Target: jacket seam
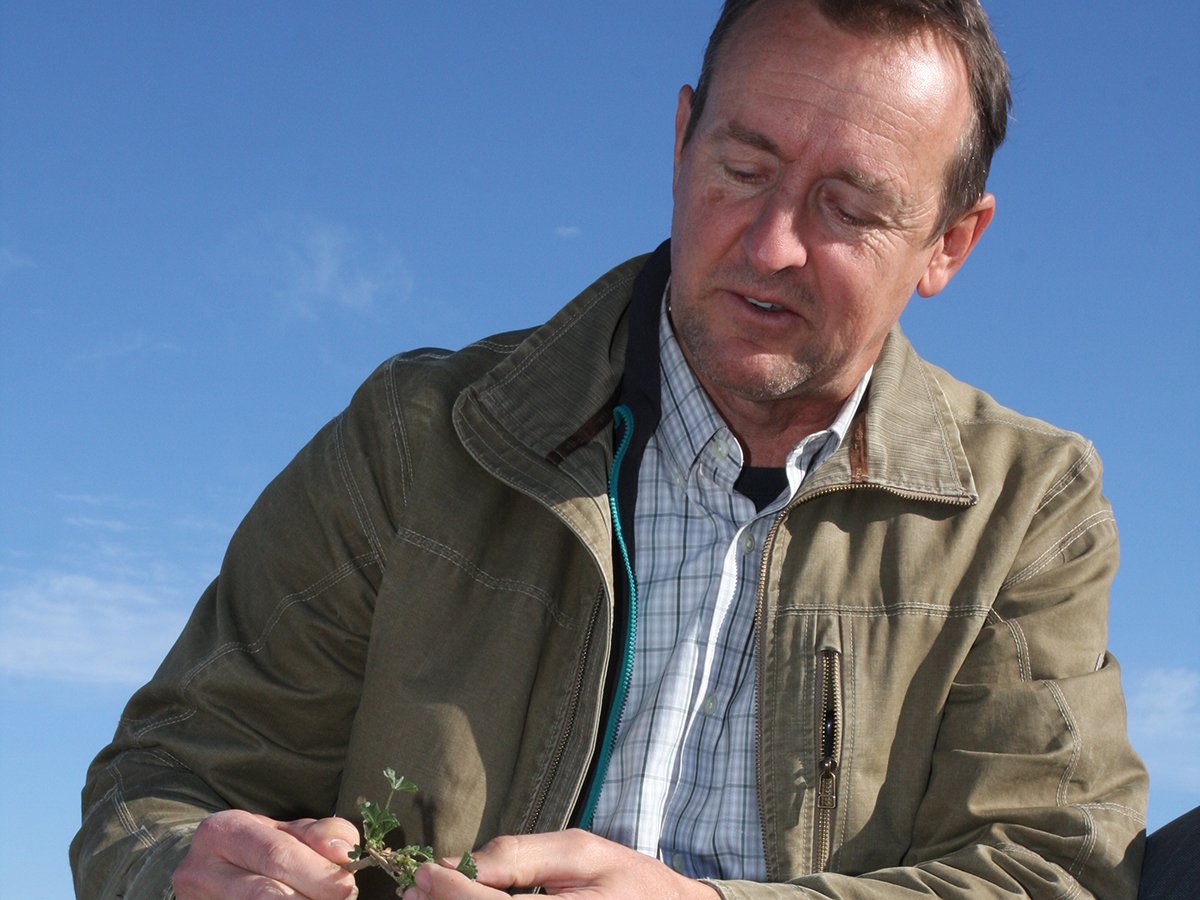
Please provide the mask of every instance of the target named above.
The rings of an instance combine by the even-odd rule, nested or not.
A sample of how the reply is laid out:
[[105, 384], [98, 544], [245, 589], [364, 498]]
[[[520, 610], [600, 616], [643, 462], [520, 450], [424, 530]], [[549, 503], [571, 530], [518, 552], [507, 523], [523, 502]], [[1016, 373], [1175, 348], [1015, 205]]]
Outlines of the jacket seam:
[[[843, 684], [842, 713], [843, 748], [844, 760], [839, 764], [843, 771], [839, 802], [841, 808], [838, 813], [840, 835], [837, 851], [840, 858], [840, 850], [846, 846], [849, 814], [849, 810], [853, 808], [853, 788], [856, 780], [853, 776], [853, 767], [855, 747], [854, 738], [857, 729], [847, 726], [855, 719], [851, 714], [851, 708], [856, 708], [857, 698], [857, 658], [855, 648], [855, 629], [849, 626], [847, 633], [849, 657], [843, 656], [842, 673], [845, 681], [846, 669], [849, 668], [848, 693]], [[845, 869], [839, 862], [839, 868]]]
[[1051, 565], [1054, 559], [1073, 543], [1089, 531], [1104, 524], [1115, 521], [1111, 511], [1101, 510], [1085, 519], [1057, 540], [1038, 557], [1021, 570], [1004, 581], [1000, 588], [1001, 592], [1036, 575]]
[[1090, 809], [1075, 806], [1083, 814], [1085, 829], [1085, 837], [1068, 871], [1074, 876], [1078, 876], [1082, 871], [1087, 860], [1091, 855], [1096, 843], [1096, 831], [1095, 822]]
[[1070, 734], [1072, 741], [1072, 756], [1060, 779], [1056, 796], [1057, 806], [1067, 806], [1067, 794], [1070, 781], [1074, 776], [1081, 754], [1081, 738], [1075, 721], [1066, 698], [1057, 682], [1047, 680], [1045, 684], [1047, 690], [1051, 693]]
[[114, 780], [114, 786], [108, 793], [106, 797], [114, 806], [118, 819], [128, 835], [134, 838], [147, 850], [152, 850], [158, 841], [144, 826], [138, 823], [126, 803], [121, 785], [122, 784], [120, 775], [111, 764], [108, 768]]
[[[1082, 738], [1066, 697], [1061, 688], [1055, 681], [1046, 681], [1046, 686], [1053, 698], [1065, 723], [1072, 740], [1072, 756], [1060, 779], [1056, 800], [1059, 806], [1067, 806], [1069, 785], [1076, 772], [1079, 761], [1082, 755]], [[1076, 876], [1081, 873], [1094, 848], [1096, 840], [1095, 822], [1089, 809], [1078, 807], [1084, 816], [1085, 838], [1068, 870], [1071, 875]]]
[[[179, 690], [182, 695], [186, 695], [192, 682], [203, 672], [228, 654], [241, 651], [251, 655], [261, 652], [274, 628], [287, 612], [296, 605], [313, 599], [354, 573], [377, 561], [377, 554], [369, 553], [352, 559], [302, 591], [287, 595], [281, 599], [254, 641], [250, 642], [238, 641], [228, 642], [218, 647], [184, 674], [180, 681]], [[173, 725], [186, 720], [195, 714], [197, 708], [190, 703], [184, 711], [162, 719], [150, 721], [138, 729], [131, 728], [132, 737], [139, 740], [152, 731]]]
[[509, 354], [516, 350], [520, 345], [520, 343], [505, 343], [485, 338], [474, 342], [470, 346], [475, 347], [479, 347], [502, 354]]
[[1035, 514], [1039, 513], [1088, 470], [1095, 458], [1094, 447], [1089, 444], [1084, 453], [1069, 469], [1056, 484], [1052, 486], [1036, 509]]
[[344, 436], [344, 417], [338, 417], [334, 435], [337, 463], [344, 487], [349, 497], [360, 529], [366, 538], [371, 548], [383, 565], [386, 565], [386, 555], [368, 511], [364, 500], [353, 475], [346, 450]]
[[1096, 802], [1098, 803], [1079, 804], [1075, 804], [1076, 808], [1083, 810], [1101, 810], [1115, 813], [1131, 820], [1140, 825], [1145, 825], [1145, 817], [1135, 809], [1118, 803], [1110, 802]]
[[[944, 458], [952, 463], [947, 468], [953, 471], [956, 489], [962, 494], [968, 493], [960, 476], [959, 468], [954, 462], [954, 455], [951, 449], [943, 417], [938, 415], [938, 431]], [[932, 409], [938, 409], [938, 405], [933, 394], [933, 387], [936, 386], [938, 395], [947, 410], [950, 405], [943, 389], [926, 365], [922, 365], [917, 368], [921, 373], [925, 387], [927, 398]]]
[[986, 616], [992, 609], [988, 606], [972, 606], [953, 608], [940, 607], [932, 604], [902, 603], [886, 605], [878, 608], [858, 607], [848, 607], [836, 605], [787, 606], [776, 608], [776, 616], [789, 616], [817, 614], [833, 614], [855, 618], [879, 618], [908, 613], [925, 614], [935, 618], [957, 619]]
[[959, 423], [965, 425], [999, 425], [1028, 433], [1051, 437], [1073, 437], [1079, 440], [1079, 436], [1074, 433], [1046, 424], [1039, 425], [1031, 424], [1031, 420], [1024, 420], [999, 416], [974, 416], [958, 419]]
[[385, 390], [388, 407], [388, 416], [398, 459], [400, 460], [402, 490], [400, 502], [406, 506], [408, 493], [413, 481], [411, 453], [401, 407], [395, 370], [399, 365], [399, 360], [393, 357], [388, 366], [385, 382]]
[[529, 583], [491, 575], [481, 569], [452, 548], [412, 529], [401, 527], [396, 530], [397, 539], [426, 551], [446, 561], [466, 574], [474, 581], [490, 590], [506, 590], [526, 596], [542, 606], [560, 626], [573, 630], [578, 629], [578, 623], [567, 617], [557, 608], [551, 595]]
[[1001, 625], [1006, 628], [1013, 642], [1019, 681], [1024, 682], [1033, 682], [1031, 656], [1027, 639], [1023, 629], [1018, 621], [1006, 619], [993, 609], [988, 612], [986, 620], [989, 625]]

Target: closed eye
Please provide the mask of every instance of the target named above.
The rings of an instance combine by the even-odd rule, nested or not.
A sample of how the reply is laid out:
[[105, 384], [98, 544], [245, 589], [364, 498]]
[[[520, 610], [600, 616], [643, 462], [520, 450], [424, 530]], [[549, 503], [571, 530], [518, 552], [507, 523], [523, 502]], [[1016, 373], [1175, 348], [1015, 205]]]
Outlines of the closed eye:
[[723, 163], [722, 168], [726, 176], [735, 181], [745, 184], [758, 184], [763, 180], [763, 176], [755, 170], [743, 169]]

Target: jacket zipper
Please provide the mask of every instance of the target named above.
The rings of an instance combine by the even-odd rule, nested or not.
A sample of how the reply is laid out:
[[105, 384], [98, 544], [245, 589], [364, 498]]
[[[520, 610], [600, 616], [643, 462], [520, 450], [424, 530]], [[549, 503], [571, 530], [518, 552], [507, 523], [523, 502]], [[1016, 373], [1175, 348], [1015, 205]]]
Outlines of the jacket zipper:
[[[762, 625], [766, 606], [766, 587], [770, 551], [775, 537], [788, 511], [789, 507], [780, 511], [772, 524], [764, 541], [759, 570], [753, 627], [755, 636], [758, 663], [756, 667], [756, 688], [755, 743], [756, 751], [759, 761], [763, 756], [763, 700], [765, 689], [765, 637]], [[776, 876], [771, 870], [770, 854], [765, 851], [769, 846], [764, 813], [766, 809], [764, 783], [761, 762], [757, 767], [757, 787], [760, 831], [765, 854], [769, 880]]]
[[610, 472], [608, 489], [614, 536], [619, 549], [627, 582], [629, 602], [627, 624], [618, 679], [599, 749], [599, 756], [595, 772], [579, 819], [582, 828], [590, 830], [602, 787], [611, 758], [617, 732], [624, 713], [634, 661], [634, 645], [637, 627], [637, 601], [636, 582], [623, 531], [618, 502], [618, 485], [620, 468], [633, 437], [633, 415], [629, 407], [623, 404], [614, 409], [614, 425], [622, 431]]
[[[532, 833], [536, 831], [550, 790], [554, 783], [574, 729], [585, 684], [585, 675], [591, 651], [595, 627], [603, 597], [601, 596], [594, 608], [588, 624], [583, 646], [571, 692], [571, 704], [567, 720], [561, 732], [561, 738], [553, 753], [523, 829], [524, 833]], [[583, 776], [579, 776], [567, 809], [572, 809], [577, 801], [582, 785]], [[566, 821], [555, 823], [555, 828], [565, 827]]]
[[821, 650], [818, 660], [819, 675], [821, 686], [821, 701], [818, 708], [817, 733], [819, 737], [818, 781], [816, 823], [816, 850], [813, 867], [818, 871], [827, 871], [832, 850], [833, 819], [838, 802], [839, 776], [843, 722], [841, 679], [841, 654], [834, 649]]

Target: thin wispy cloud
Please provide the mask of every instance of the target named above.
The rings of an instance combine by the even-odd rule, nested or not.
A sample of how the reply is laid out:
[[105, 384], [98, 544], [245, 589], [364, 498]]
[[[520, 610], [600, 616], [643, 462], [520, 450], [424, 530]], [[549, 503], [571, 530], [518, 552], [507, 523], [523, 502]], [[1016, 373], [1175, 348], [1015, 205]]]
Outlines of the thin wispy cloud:
[[582, 230], [577, 226], [559, 226], [554, 229], [555, 238], [566, 240], [577, 238], [582, 234]]
[[111, 532], [120, 533], [128, 532], [132, 527], [126, 522], [114, 519], [101, 519], [84, 516], [67, 516], [64, 521], [74, 527], [88, 529], [98, 529]]
[[52, 549], [13, 556], [0, 569], [0, 674], [55, 681], [134, 686], [147, 680], [178, 634], [200, 594], [216, 572], [229, 528], [199, 531], [210, 526], [207, 516], [185, 510], [173, 510], [166, 517], [156, 504], [137, 498], [94, 492], [54, 494], [54, 502], [61, 507], [61, 536]]
[[388, 305], [403, 301], [411, 294], [413, 282], [402, 253], [382, 238], [368, 238], [341, 224], [310, 217], [273, 216], [265, 218], [254, 228], [241, 230], [233, 237], [239, 253], [246, 254], [249, 267], [267, 280], [270, 292], [287, 312], [299, 318], [317, 320], [330, 311], [342, 310], [362, 315], [371, 315]]
[[174, 354], [182, 352], [182, 347], [174, 343], [157, 339], [147, 335], [143, 332], [136, 332], [110, 340], [76, 356], [76, 362], [100, 362], [142, 353], [165, 353]]
[[1130, 738], [1151, 772], [1152, 788], [1180, 790], [1200, 796], [1200, 697], [1200, 669], [1184, 668], [1160, 668], [1126, 675]]
[[56, 500], [67, 503], [80, 504], [95, 507], [104, 507], [118, 509], [127, 509], [135, 507], [145, 507], [151, 505], [148, 501], [132, 499], [116, 495], [105, 495], [81, 493], [59, 493], [54, 495]]
[[191, 605], [180, 585], [151, 577], [106, 578], [72, 572], [47, 570], [33, 573], [0, 589], [0, 672], [10, 675], [71, 681], [135, 685], [147, 680], [183, 625]]

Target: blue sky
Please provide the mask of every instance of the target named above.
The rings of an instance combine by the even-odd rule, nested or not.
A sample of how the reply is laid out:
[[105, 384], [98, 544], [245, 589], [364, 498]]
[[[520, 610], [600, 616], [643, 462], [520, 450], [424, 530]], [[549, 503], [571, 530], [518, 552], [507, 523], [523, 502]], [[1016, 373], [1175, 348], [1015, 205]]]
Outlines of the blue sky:
[[[78, 822], [78, 792], [89, 760], [110, 735], [127, 694], [149, 676], [217, 566], [227, 537], [259, 491], [388, 354], [422, 345], [459, 346], [485, 333], [538, 322], [613, 263], [651, 248], [667, 233], [672, 119], [678, 85], [694, 79], [716, 0], [422, 4], [293, 2], [105, 3], [0, 0], [0, 600], [0, 858], [13, 896], [70, 897], [65, 847]], [[1132, 738], [1152, 771], [1151, 826], [1200, 803], [1200, 584], [1195, 563], [1200, 492], [1188, 465], [1200, 440], [1191, 375], [1200, 333], [1196, 83], [1192, 63], [1200, 13], [1184, 0], [1153, 3], [1152, 22], [1125, 2], [1041, 3], [995, 0], [987, 4], [1015, 75], [1016, 117], [993, 171], [998, 218], [964, 271], [942, 296], [912, 302], [903, 323], [924, 355], [1021, 410], [1083, 433], [1098, 443], [1122, 535], [1123, 561], [1112, 596], [1111, 646], [1124, 665]]]

